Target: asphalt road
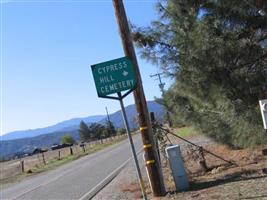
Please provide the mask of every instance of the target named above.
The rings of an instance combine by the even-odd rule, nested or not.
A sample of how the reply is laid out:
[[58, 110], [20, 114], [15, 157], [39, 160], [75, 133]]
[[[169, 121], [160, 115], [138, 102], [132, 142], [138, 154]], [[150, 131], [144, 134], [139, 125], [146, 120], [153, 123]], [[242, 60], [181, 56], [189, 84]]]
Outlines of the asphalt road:
[[[37, 200], [57, 200], [80, 199], [91, 190], [109, 176], [120, 166], [132, 156], [132, 155], [128, 139], [115, 145], [90, 155], [81, 158], [58, 168], [30, 178], [21, 182], [12, 185], [1, 190], [1, 199], [7, 199], [9, 200], [14, 199]], [[135, 146], [137, 151], [141, 150], [141, 139], [139, 135], [134, 137]], [[133, 160], [129, 161], [134, 165]]]

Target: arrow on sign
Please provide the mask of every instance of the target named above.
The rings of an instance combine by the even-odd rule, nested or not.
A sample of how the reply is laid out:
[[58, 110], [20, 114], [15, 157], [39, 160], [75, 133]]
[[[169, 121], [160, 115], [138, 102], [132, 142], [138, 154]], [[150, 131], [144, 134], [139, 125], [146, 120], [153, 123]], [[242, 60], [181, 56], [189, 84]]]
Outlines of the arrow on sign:
[[127, 71], [123, 71], [122, 75], [123, 73], [123, 76], [127, 76], [128, 74], [128, 72]]

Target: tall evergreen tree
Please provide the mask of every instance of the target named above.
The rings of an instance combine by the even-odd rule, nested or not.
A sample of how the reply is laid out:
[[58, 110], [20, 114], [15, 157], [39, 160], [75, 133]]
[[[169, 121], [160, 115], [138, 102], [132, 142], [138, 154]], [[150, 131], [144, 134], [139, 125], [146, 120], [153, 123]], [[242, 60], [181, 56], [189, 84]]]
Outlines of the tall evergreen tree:
[[192, 125], [198, 130], [220, 142], [237, 147], [244, 147], [261, 143], [266, 141], [259, 109], [258, 99], [263, 98], [267, 88], [267, 9], [266, 3], [262, 1], [246, 0], [247, 1], [231, 0], [161, 0], [157, 6], [160, 18], [156, 21], [152, 22], [150, 27], [144, 28], [134, 28], [133, 38], [142, 52], [143, 57], [161, 66], [164, 71], [176, 81], [164, 97], [177, 122], [187, 125]]
[[92, 123], [89, 127], [89, 129], [92, 134], [92, 138], [94, 139], [98, 139], [98, 140], [102, 138], [104, 138], [107, 133], [107, 132], [104, 125], [97, 123]]
[[116, 135], [116, 131], [114, 126], [112, 122], [111, 121], [107, 121], [105, 127], [106, 125], [106, 128], [108, 132], [108, 136], [115, 136]]
[[89, 141], [90, 141], [91, 137], [91, 133], [88, 127], [83, 120], [82, 122], [81, 120], [80, 125], [79, 132], [80, 138], [82, 142]]

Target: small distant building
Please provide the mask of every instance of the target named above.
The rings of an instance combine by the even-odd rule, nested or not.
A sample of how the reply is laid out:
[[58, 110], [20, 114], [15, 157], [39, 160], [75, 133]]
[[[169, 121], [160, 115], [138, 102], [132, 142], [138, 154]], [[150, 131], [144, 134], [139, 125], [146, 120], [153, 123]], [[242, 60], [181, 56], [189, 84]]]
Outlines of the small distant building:
[[65, 144], [56, 144], [50, 147], [51, 150], [55, 150], [67, 147], [73, 146], [73, 144], [69, 144], [63, 143]]
[[33, 155], [41, 153], [48, 151], [48, 149], [39, 148], [35, 148], [30, 154], [31, 155]]

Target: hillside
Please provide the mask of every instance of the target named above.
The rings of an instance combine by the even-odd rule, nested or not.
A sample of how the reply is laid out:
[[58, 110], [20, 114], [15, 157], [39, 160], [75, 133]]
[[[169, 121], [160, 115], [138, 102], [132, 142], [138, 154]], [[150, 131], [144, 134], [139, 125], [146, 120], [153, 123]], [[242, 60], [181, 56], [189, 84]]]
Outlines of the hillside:
[[[2, 140], [0, 144], [0, 152], [1, 158], [10, 158], [19, 153], [28, 153], [36, 147], [45, 147], [43, 148], [49, 147], [55, 143], [59, 143], [62, 136], [66, 134], [73, 136], [76, 141], [80, 140], [78, 130], [80, 121], [83, 120], [88, 124], [95, 122], [105, 124], [108, 118], [101, 116], [90, 116], [86, 118], [81, 118], [73, 119], [62, 122], [50, 127], [28, 131], [25, 138], [22, 138], [10, 140]], [[163, 120], [164, 112], [164, 108], [160, 105], [153, 101], [147, 102], [149, 112], [154, 112], [157, 119], [159, 120]], [[137, 114], [135, 107], [135, 105], [130, 105], [125, 108], [128, 118], [129, 124], [131, 129], [137, 128], [136, 122], [134, 122], [134, 118]], [[121, 114], [120, 110], [110, 115], [110, 119], [116, 128], [124, 127], [123, 120]], [[51, 130], [55, 129], [58, 131], [52, 131], [49, 133], [44, 134], [40, 134], [34, 137], [28, 137], [32, 131], [36, 131], [35, 134], [39, 131], [39, 133], [43, 131]], [[101, 120], [97, 121], [91, 120], [99, 118]], [[67, 124], [71, 124], [71, 126], [64, 126]], [[16, 133], [23, 133], [23, 131], [19, 131]], [[64, 127], [61, 129], [58, 127]], [[19, 136], [23, 137], [22, 134]]]
[[80, 121], [82, 120], [86, 123], [90, 123], [97, 122], [104, 118], [106, 116], [101, 115], [97, 115], [95, 116], [91, 116], [83, 118], [75, 118], [58, 123], [54, 125], [43, 128], [40, 128], [32, 130], [27, 130], [17, 131], [11, 132], [6, 134], [1, 137], [1, 140], [10, 140], [24, 138], [28, 138], [37, 136], [42, 134], [46, 134], [50, 133], [55, 132], [69, 131], [77, 129], [79, 126]]
[[31, 153], [36, 147], [43, 148], [47, 148], [53, 145], [53, 144], [57, 144], [59, 143], [62, 136], [66, 134], [71, 135], [78, 142], [79, 138], [78, 130], [72, 130], [74, 131], [64, 132], [52, 132], [54, 133], [40, 135], [35, 137], [18, 139], [13, 140], [1, 141], [0, 148], [0, 152], [1, 158], [3, 158], [7, 159], [12, 158], [15, 154], [20, 155]]
[[[162, 121], [164, 116], [164, 107], [159, 104], [153, 101], [148, 101], [147, 104], [149, 112], [154, 112], [155, 114], [156, 119]], [[137, 112], [135, 106], [136, 105], [130, 105], [125, 108], [126, 110], [127, 115], [129, 123], [131, 129], [133, 129], [137, 128], [138, 125], [134, 118], [137, 116]], [[120, 127], [124, 127], [121, 111], [120, 110], [110, 115], [110, 119], [114, 125], [114, 126], [118, 128]], [[106, 117], [99, 121], [99, 123], [105, 123], [107, 120], [107, 118]]]

